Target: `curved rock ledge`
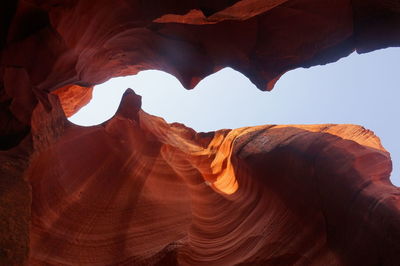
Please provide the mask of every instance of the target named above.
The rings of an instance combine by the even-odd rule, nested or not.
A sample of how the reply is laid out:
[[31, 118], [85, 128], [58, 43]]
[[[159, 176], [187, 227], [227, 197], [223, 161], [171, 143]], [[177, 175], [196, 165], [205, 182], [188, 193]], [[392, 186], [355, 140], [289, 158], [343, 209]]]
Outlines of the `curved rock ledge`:
[[[32, 118], [40, 126], [32, 131], [36, 151], [26, 174], [32, 186], [32, 211], [29, 265], [149, 265], [236, 265], [361, 265], [393, 265], [399, 258], [398, 232], [400, 232], [398, 201], [399, 191], [387, 180], [391, 170], [390, 157], [373, 133], [359, 126], [343, 125], [278, 126], [274, 125], [226, 130], [208, 133], [198, 133], [180, 124], [169, 124], [140, 110], [140, 98], [128, 90], [115, 117], [102, 125], [85, 128], [70, 124], [61, 112], [46, 112], [39, 105]], [[49, 138], [49, 131], [59, 133]]]

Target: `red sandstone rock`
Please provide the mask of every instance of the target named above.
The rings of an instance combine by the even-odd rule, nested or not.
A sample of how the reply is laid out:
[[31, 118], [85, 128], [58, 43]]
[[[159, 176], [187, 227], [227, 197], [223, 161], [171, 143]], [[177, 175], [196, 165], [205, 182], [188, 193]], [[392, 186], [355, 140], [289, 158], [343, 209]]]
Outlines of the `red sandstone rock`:
[[169, 124], [140, 110], [140, 99], [133, 92], [127, 92], [115, 117], [100, 126], [80, 127], [72, 124], [64, 117], [75, 112], [89, 100], [92, 86], [115, 76], [133, 74], [145, 69], [160, 69], [175, 75], [185, 87], [191, 88], [204, 77], [228, 65], [246, 75], [261, 89], [272, 89], [274, 82], [287, 70], [335, 61], [355, 50], [363, 52], [400, 44], [400, 25], [399, 4], [394, 1], [354, 0], [321, 1], [313, 0], [262, 1], [258, 0], [190, 1], [88, 1], [47, 1], [23, 0], [5, 7], [0, 36], [0, 148], [0, 265], [235, 265], [398, 265], [400, 261], [400, 192], [388, 179], [391, 169], [390, 157], [373, 133], [361, 127], [352, 125], [277, 126], [273, 125], [200, 133], [179, 124]]
[[62, 107], [66, 116], [69, 117], [75, 113], [83, 106], [89, 103], [92, 98], [92, 92], [93, 88], [86, 88], [76, 85], [68, 85], [60, 88], [53, 92], [55, 94], [59, 97]]
[[[138, 109], [141, 100], [132, 93], [127, 92], [115, 117], [102, 125], [86, 128], [70, 124], [60, 112], [46, 113], [40, 106], [34, 111], [33, 122], [40, 121], [39, 127], [32, 130], [36, 151], [26, 175], [32, 185], [32, 217], [30, 235], [30, 265], [71, 265], [168, 264], [195, 265], [209, 264], [216, 265], [248, 264], [273, 265], [279, 263], [283, 265], [376, 265], [380, 263], [392, 265], [399, 260], [397, 239], [399, 230], [398, 191], [388, 180], [391, 168], [389, 155], [372, 132], [354, 125], [264, 126], [218, 131], [210, 135], [199, 134], [179, 124], [168, 125], [162, 119], [149, 115]], [[50, 138], [47, 130], [58, 133]], [[375, 246], [386, 245], [384, 250]]]

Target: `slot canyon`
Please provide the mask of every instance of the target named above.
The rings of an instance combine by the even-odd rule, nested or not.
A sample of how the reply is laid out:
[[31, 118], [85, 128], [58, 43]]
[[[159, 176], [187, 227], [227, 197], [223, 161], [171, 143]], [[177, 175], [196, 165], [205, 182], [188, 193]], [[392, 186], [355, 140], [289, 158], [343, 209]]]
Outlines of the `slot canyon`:
[[86, 127], [76, 125], [67, 120], [91, 100], [93, 87], [115, 77], [134, 75], [144, 70], [161, 70], [175, 76], [186, 89], [192, 89], [204, 78], [226, 67], [239, 71], [261, 90], [272, 90], [279, 78], [289, 70], [332, 63], [354, 52], [365, 53], [384, 48], [400, 46], [400, 2], [396, 0], [144, 0], [5, 0], [0, 9], [0, 224], [0, 265], [299, 265], [400, 265], [400, 190], [388, 180], [392, 169], [390, 156], [374, 133], [360, 125], [342, 124], [296, 125], [263, 125], [205, 132], [198, 132], [180, 123], [170, 123], [141, 109], [141, 97], [130, 89], [126, 90], [116, 113], [112, 118], [98, 125]]

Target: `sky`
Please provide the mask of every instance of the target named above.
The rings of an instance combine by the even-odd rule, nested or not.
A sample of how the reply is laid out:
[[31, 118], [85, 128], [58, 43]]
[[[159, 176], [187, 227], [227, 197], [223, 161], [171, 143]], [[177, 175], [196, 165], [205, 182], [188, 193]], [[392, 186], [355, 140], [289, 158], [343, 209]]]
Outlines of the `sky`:
[[271, 92], [261, 92], [242, 74], [230, 68], [226, 68], [204, 79], [192, 90], [186, 90], [175, 77], [164, 72], [154, 70], [142, 71], [138, 75], [114, 78], [94, 88], [92, 101], [69, 119], [73, 123], [84, 126], [97, 125], [109, 119], [115, 114], [123, 93], [127, 88], [131, 88], [142, 97], [142, 109], [150, 114], [162, 117], [168, 122], [180, 122], [200, 132], [214, 131], [220, 129], [269, 124], [323, 124], [327, 123], [344, 124], [357, 124], [369, 129], [379, 136], [383, 145], [391, 154], [393, 165], [391, 180], [393, 184], [400, 186], [400, 142], [397, 137], [400, 130], [400, 73], [399, 69], [400, 55], [400, 48], [388, 48], [361, 55], [355, 53], [334, 63], [321, 66], [315, 66], [307, 69], [301, 68], [290, 71], [283, 75]]

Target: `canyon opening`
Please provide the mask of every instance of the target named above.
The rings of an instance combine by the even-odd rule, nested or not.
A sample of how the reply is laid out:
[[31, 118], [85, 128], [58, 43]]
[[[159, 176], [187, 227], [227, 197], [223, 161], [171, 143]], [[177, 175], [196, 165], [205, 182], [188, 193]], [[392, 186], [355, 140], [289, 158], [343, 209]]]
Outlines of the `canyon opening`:
[[400, 48], [389, 48], [361, 55], [354, 53], [334, 63], [322, 66], [293, 70], [282, 76], [272, 92], [261, 92], [242, 74], [230, 68], [226, 68], [205, 78], [192, 90], [186, 90], [176, 78], [166, 72], [151, 70], [145, 71], [133, 76], [114, 78], [94, 88], [93, 97], [89, 103], [69, 118], [71, 122], [83, 126], [90, 126], [100, 124], [111, 118], [117, 110], [123, 93], [128, 87], [142, 96], [142, 107], [145, 112], [164, 118], [168, 123], [179, 122], [200, 132], [214, 131], [225, 128], [236, 128], [269, 124], [353, 124], [362, 125], [379, 136], [383, 145], [391, 154], [393, 165], [391, 180], [395, 185], [400, 186], [400, 147], [396, 132], [400, 131], [400, 123], [389, 123], [400, 116], [400, 110], [397, 105], [400, 94], [400, 77], [396, 68], [400, 59]]

